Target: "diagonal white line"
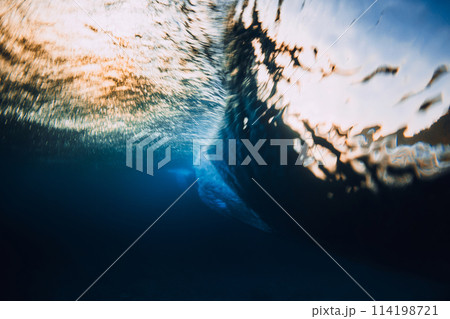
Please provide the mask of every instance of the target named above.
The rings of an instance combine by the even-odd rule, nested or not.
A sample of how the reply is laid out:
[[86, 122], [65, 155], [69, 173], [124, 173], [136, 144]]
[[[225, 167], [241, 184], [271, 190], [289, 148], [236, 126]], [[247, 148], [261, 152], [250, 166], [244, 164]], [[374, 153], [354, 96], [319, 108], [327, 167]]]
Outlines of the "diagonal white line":
[[315, 239], [315, 238], [306, 231], [288, 212], [269, 194], [253, 177], [252, 179], [263, 191], [273, 202], [277, 204], [277, 206], [281, 208], [297, 225], [321, 250], [340, 267], [343, 272], [371, 299], [374, 301], [376, 301], [355, 279], [330, 255]]
[[103, 276], [122, 258], [140, 239], [161, 219], [166, 213], [171, 208], [188, 192], [190, 188], [196, 184], [199, 179], [198, 177], [176, 200], [152, 223], [127, 249], [95, 280], [76, 300], [77, 301], [85, 295]]
[[[376, 0], [372, 2], [372, 3], [369, 7], [360, 14], [357, 18], [353, 20], [349, 26], [345, 29], [331, 45], [321, 53], [315, 61], [308, 69], [310, 69], [316, 65], [326, 53], [359, 21], [378, 1], [379, 0]], [[300, 80], [306, 72], [305, 69], [296, 80], [292, 82], [280, 96], [273, 104], [276, 104], [287, 92], [288, 91]], [[251, 125], [255, 124], [268, 110], [267, 108]], [[291, 75], [292, 76], [293, 72]]]

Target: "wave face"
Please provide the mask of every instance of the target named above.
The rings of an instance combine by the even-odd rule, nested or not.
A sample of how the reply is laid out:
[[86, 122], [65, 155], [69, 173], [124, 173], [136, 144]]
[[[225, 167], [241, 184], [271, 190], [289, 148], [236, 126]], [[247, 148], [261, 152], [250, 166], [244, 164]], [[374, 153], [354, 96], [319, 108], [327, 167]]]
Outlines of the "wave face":
[[[269, 165], [229, 166], [223, 163], [214, 163], [214, 170], [245, 204], [233, 212], [235, 217], [262, 229], [268, 224], [272, 231], [295, 233], [298, 229], [256, 186], [253, 179], [263, 186], [291, 215], [328, 244], [345, 249], [349, 242], [374, 254], [383, 254], [383, 247], [388, 246], [411, 257], [414, 253], [404, 247], [422, 247], [421, 254], [441, 258], [440, 251], [450, 240], [448, 233], [440, 226], [449, 223], [445, 200], [449, 194], [450, 144], [449, 136], [450, 58], [450, 26], [447, 21], [450, 10], [445, 2], [426, 3], [419, 1], [384, 1], [373, 5], [372, 1], [258, 1], [238, 1], [230, 10], [225, 26], [224, 43], [225, 88], [227, 93], [227, 101], [223, 124], [217, 135], [223, 139], [248, 139], [254, 144], [261, 139], [294, 139], [309, 146], [303, 166], [293, 165], [301, 150], [293, 147], [288, 154], [291, 165], [279, 166], [279, 152], [265, 146], [259, 151]], [[249, 154], [243, 145], [237, 145], [238, 164]], [[227, 202], [218, 190], [214, 195], [208, 194], [208, 203], [214, 206], [214, 198]], [[202, 187], [213, 189], [207, 178]], [[254, 211], [260, 220], [251, 222]], [[419, 229], [424, 230], [423, 236], [417, 236]]]
[[126, 137], [147, 129], [188, 139], [198, 132], [198, 127], [204, 127], [219, 120], [223, 111], [223, 96], [220, 73], [221, 47], [219, 41], [221, 33], [219, 26], [224, 9], [208, 1], [97, 1], [93, 0], [61, 1], [25, 1], [7, 0], [0, 3], [0, 114], [3, 124], [32, 125], [37, 130], [70, 131], [82, 134], [81, 143], [86, 143], [121, 148]]
[[372, 1], [340, 1], [330, 4], [325, 1], [282, 2], [265, 1], [240, 2], [232, 10], [226, 32], [228, 83], [232, 98], [228, 107], [239, 113], [244, 105], [250, 105], [244, 112], [249, 124], [243, 130], [251, 133], [254, 125], [263, 122], [269, 125], [277, 125], [277, 117], [315, 151], [308, 154], [311, 160], [308, 168], [319, 180], [335, 180], [348, 178], [340, 167], [349, 165], [352, 173], [362, 176], [363, 182], [351, 186], [369, 188], [375, 191], [381, 186], [399, 187], [411, 184], [416, 179], [427, 179], [439, 176], [450, 169], [450, 155], [448, 125], [448, 113], [450, 104], [449, 43], [450, 28], [439, 6], [427, 5], [421, 2], [384, 1], [371, 7]]
[[[393, 232], [404, 226], [426, 224], [431, 228], [448, 219], [441, 207], [448, 195], [448, 172], [450, 168], [449, 108], [450, 90], [450, 43], [449, 8], [446, 2], [404, 1], [281, 1], [175, 1], [8, 1], [0, 4], [0, 115], [3, 126], [2, 138], [16, 136], [18, 131], [35, 146], [53, 148], [57, 153], [72, 151], [80, 146], [109, 148], [121, 153], [126, 138], [145, 129], [172, 136], [179, 142], [197, 137], [236, 139], [286, 138], [295, 139], [309, 146], [305, 165], [280, 167], [278, 154], [267, 148], [261, 150], [270, 166], [228, 166], [223, 163], [207, 163], [196, 171], [200, 178], [200, 192], [207, 203], [258, 228], [272, 230], [288, 228], [286, 221], [266, 209], [267, 204], [257, 196], [252, 177], [259, 181], [297, 217], [302, 217], [315, 231], [333, 236], [356, 233], [358, 237], [377, 238], [378, 227], [386, 224], [386, 216], [398, 223]], [[244, 146], [238, 145], [238, 163], [247, 156]], [[299, 149], [288, 150], [290, 160], [297, 158]], [[449, 239], [444, 231], [438, 231], [437, 238]], [[431, 212], [432, 218], [422, 217], [423, 210]], [[57, 136], [49, 143], [49, 134]]]

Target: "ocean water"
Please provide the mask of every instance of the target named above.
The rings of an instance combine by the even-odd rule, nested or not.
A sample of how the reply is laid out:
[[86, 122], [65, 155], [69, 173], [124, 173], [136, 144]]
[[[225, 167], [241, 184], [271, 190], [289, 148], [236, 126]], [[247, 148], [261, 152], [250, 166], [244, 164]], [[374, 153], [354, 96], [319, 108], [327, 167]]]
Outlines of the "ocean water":
[[[376, 300], [448, 300], [450, 296], [450, 240], [448, 207], [450, 155], [449, 124], [449, 1], [364, 1], [344, 0], [331, 4], [326, 1], [256, 1], [253, 7], [240, 0], [234, 8], [221, 1], [174, 2], [167, 6], [146, 1], [80, 2], [89, 8], [88, 14], [71, 2], [30, 2], [20, 5], [11, 0], [0, 6], [0, 116], [0, 300], [104, 300], [366, 300], [370, 299], [253, 181], [260, 183]], [[286, 138], [312, 142], [312, 147], [320, 147], [328, 162], [322, 167], [316, 154], [309, 154], [310, 166], [277, 166], [279, 154], [265, 146], [260, 151], [270, 165], [229, 166], [219, 162], [206, 162], [200, 168], [192, 165], [193, 154], [187, 145], [195, 138], [248, 139], [254, 144], [258, 139]], [[174, 139], [172, 161], [152, 176], [125, 165], [126, 139], [145, 130]], [[90, 286], [198, 177], [198, 182], [86, 292]], [[287, 154], [290, 163], [296, 160], [299, 151], [293, 147]], [[240, 144], [237, 155], [239, 163], [248, 155]], [[373, 2], [373, 7], [360, 21], [354, 19]], [[338, 33], [354, 23], [345, 35]], [[300, 72], [306, 73], [298, 83], [296, 79]], [[326, 49], [339, 36], [337, 45]]]
[[[29, 157], [29, 151], [2, 155], [0, 247], [2, 252], [0, 279], [2, 283], [1, 300], [75, 300], [195, 179], [192, 169], [187, 163], [175, 162], [152, 177], [127, 167], [120, 160], [111, 162], [111, 157], [87, 160], [51, 160], [44, 157]], [[82, 300], [368, 300], [367, 296], [308, 238], [299, 229], [298, 236], [288, 238], [279, 233], [262, 232], [235, 219], [222, 216], [204, 204], [194, 186], [83, 296]], [[328, 250], [376, 300], [448, 299], [448, 275], [429, 263], [427, 269], [433, 276], [415, 273], [400, 267], [387, 266], [383, 261], [371, 261]], [[266, 209], [274, 214], [284, 214], [276, 205], [268, 203]], [[258, 200], [258, 188], [253, 190]], [[264, 200], [264, 194], [260, 193], [259, 200]]]

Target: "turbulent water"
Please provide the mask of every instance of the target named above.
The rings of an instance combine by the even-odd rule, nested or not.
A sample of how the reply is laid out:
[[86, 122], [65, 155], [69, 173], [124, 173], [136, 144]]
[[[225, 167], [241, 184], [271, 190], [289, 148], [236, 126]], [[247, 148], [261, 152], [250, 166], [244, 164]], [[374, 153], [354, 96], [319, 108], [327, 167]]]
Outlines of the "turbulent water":
[[[48, 150], [52, 154], [76, 153], [78, 149], [112, 149], [122, 155], [127, 138], [146, 129], [172, 137], [175, 144], [197, 137], [232, 139], [290, 138], [309, 144], [304, 166], [277, 166], [278, 154], [263, 146], [261, 151], [270, 162], [268, 168], [255, 165], [229, 167], [223, 163], [207, 163], [195, 171], [200, 178], [199, 191], [204, 201], [218, 210], [265, 230], [284, 229], [286, 223], [264, 209], [264, 203], [254, 198], [252, 177], [261, 182], [297, 217], [305, 218], [316, 232], [338, 237], [379, 238], [378, 227], [389, 225], [388, 233], [403, 237], [402, 226], [414, 235], [411, 226], [425, 223], [431, 227], [448, 220], [443, 206], [449, 193], [448, 174], [450, 167], [449, 103], [450, 99], [450, 43], [449, 6], [446, 2], [406, 1], [288, 1], [150, 1], [85, 1], [20, 1], [6, 0], [0, 6], [0, 110], [3, 143]], [[441, 245], [449, 240], [444, 230], [437, 230], [436, 240]], [[242, 161], [248, 154], [238, 144], [238, 160]], [[300, 149], [290, 148], [288, 157], [295, 160]], [[399, 225], [391, 229], [391, 218]], [[430, 211], [429, 219], [421, 213]]]
[[81, 1], [3, 1], [0, 8], [1, 40], [0, 44], [1, 108], [2, 121], [6, 124], [13, 122], [26, 123], [56, 129], [83, 132], [87, 143], [108, 144], [112, 147], [122, 146], [123, 138], [117, 136], [138, 133], [145, 128], [172, 134], [182, 134], [188, 137], [212, 121], [216, 122], [223, 107], [223, 92], [220, 84], [220, 48], [217, 40], [220, 36], [220, 15], [219, 8], [210, 7], [208, 2], [136, 1]]

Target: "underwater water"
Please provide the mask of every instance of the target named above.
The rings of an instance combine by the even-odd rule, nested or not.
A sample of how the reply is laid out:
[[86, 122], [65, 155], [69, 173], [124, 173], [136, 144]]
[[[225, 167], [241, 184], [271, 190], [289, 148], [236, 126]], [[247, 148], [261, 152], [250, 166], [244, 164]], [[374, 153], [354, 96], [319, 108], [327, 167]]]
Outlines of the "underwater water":
[[[195, 179], [193, 168], [182, 162], [170, 164], [168, 169], [152, 177], [119, 164], [113, 164], [104, 158], [88, 161], [53, 161], [27, 158], [28, 151], [20, 158], [3, 158], [0, 240], [2, 255], [0, 279], [2, 283], [1, 298], [5, 300], [75, 300]], [[368, 300], [367, 296], [304, 234], [288, 238], [280, 234], [264, 232], [232, 218], [225, 217], [204, 204], [194, 186], [86, 294], [81, 300]], [[336, 259], [378, 300], [448, 300], [448, 272], [435, 264], [422, 260], [419, 273], [413, 271], [391, 254], [393, 265], [386, 265], [385, 260], [370, 260], [329, 250]], [[284, 214], [274, 203], [266, 202], [266, 210], [273, 214]], [[254, 186], [255, 199], [265, 201], [265, 195]], [[430, 236], [426, 231], [422, 231], [422, 236]]]
[[[447, 1], [253, 1], [134, 1], [24, 2], [9, 0], [0, 5], [0, 197], [0, 300], [141, 300], [370, 300], [448, 300], [450, 296], [450, 241], [448, 205], [450, 175], [449, 101], [450, 93], [450, 9]], [[236, 152], [237, 165], [211, 160], [196, 166], [192, 146], [195, 139], [238, 141]], [[143, 154], [149, 151], [149, 133], [168, 139], [172, 160], [151, 175], [139, 171], [136, 156], [140, 142]], [[258, 165], [255, 159], [243, 165], [250, 153], [242, 143], [276, 139], [298, 141], [287, 149], [287, 165], [279, 165], [280, 151], [264, 144], [259, 151], [269, 165]], [[127, 163], [127, 141], [145, 132], [132, 149], [132, 166]], [[296, 146], [307, 145], [303, 166], [295, 164], [303, 149]], [[366, 294], [340, 267], [344, 268], [370, 295]], [[217, 151], [210, 142], [208, 152]], [[225, 148], [225, 159], [232, 152]]]

